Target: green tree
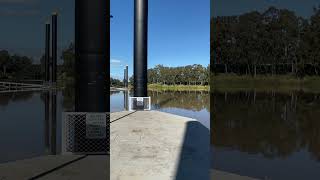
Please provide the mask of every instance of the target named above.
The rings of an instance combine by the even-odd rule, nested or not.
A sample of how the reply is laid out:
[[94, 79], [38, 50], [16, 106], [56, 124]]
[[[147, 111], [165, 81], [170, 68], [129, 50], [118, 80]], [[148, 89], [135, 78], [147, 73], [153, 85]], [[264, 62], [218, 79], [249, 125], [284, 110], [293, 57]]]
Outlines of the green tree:
[[0, 67], [2, 68], [2, 72], [5, 77], [6, 75], [6, 71], [8, 64], [9, 66], [10, 60], [10, 56], [9, 52], [5, 50], [1, 50], [0, 53]]
[[61, 59], [63, 59], [63, 71], [65, 75], [65, 76], [70, 77], [74, 77], [75, 75], [75, 47], [73, 43], [71, 43], [68, 48], [63, 51]]

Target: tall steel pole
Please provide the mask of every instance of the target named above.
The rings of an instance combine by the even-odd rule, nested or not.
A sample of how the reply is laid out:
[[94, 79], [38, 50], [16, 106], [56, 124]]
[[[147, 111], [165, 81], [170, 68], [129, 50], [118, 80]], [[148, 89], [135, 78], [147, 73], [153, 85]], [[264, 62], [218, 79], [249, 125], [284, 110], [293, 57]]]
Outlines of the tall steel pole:
[[124, 72], [123, 70], [124, 74], [123, 79], [123, 84], [125, 88], [126, 86], [126, 69], [124, 67]]
[[50, 80], [50, 68], [49, 70], [50, 64], [50, 24], [48, 23], [46, 23], [45, 40], [45, 60], [44, 64], [45, 63], [44, 67], [45, 71], [45, 81], [47, 84]]
[[147, 45], [148, 37], [148, 0], [135, 0], [134, 7], [134, 96], [137, 97], [147, 97], [147, 59], [148, 43]]
[[77, 112], [110, 112], [109, 95], [108, 97], [110, 73], [109, 65], [110, 55], [110, 0], [75, 0], [75, 44], [76, 66], [76, 101], [75, 103]]
[[[46, 84], [49, 83], [50, 79], [50, 24], [48, 23], [46, 23], [45, 28], [45, 82]], [[44, 92], [45, 113], [45, 124], [44, 122], [45, 128], [45, 136], [44, 134], [45, 139], [45, 143], [46, 151], [49, 150], [50, 143], [49, 136], [49, 132], [50, 116], [49, 101], [50, 99], [49, 92], [45, 91], [47, 92]]]
[[125, 72], [125, 76], [126, 82], [125, 87], [128, 88], [128, 80], [129, 82], [128, 73], [128, 65], [126, 65]]
[[[49, 93], [51, 97], [50, 100], [52, 113], [51, 111], [51, 120], [50, 129], [51, 135], [50, 133], [51, 145], [50, 143], [51, 154], [56, 154], [57, 146], [56, 148], [57, 139], [56, 141], [57, 127], [57, 104], [56, 106], [57, 98], [57, 94], [56, 89], [51, 90]], [[57, 80], [57, 43], [58, 37], [57, 26], [57, 17], [58, 15], [55, 11], [52, 15], [52, 47], [51, 73], [51, 79], [52, 85], [56, 86]]]
[[52, 80], [53, 84], [55, 84], [57, 80], [57, 13], [53, 13], [52, 16], [52, 73]]

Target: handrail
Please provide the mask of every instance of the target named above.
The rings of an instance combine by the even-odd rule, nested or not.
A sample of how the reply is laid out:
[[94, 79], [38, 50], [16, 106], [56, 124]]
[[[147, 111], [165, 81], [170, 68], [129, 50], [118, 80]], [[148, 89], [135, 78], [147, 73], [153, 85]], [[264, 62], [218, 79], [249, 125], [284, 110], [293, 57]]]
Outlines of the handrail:
[[19, 86], [17, 85], [22, 86], [26, 86], [41, 87], [45, 85], [35, 84], [22, 83], [10, 82], [0, 82], [0, 85], [5, 85], [9, 86], [14, 85]]

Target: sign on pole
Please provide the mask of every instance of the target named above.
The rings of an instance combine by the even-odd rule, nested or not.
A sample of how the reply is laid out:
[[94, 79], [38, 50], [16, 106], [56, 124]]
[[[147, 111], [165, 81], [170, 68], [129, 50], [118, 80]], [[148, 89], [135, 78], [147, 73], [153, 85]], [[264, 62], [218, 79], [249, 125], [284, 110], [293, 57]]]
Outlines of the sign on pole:
[[86, 116], [86, 138], [91, 139], [102, 139], [106, 138], [106, 114], [104, 113], [87, 113]]

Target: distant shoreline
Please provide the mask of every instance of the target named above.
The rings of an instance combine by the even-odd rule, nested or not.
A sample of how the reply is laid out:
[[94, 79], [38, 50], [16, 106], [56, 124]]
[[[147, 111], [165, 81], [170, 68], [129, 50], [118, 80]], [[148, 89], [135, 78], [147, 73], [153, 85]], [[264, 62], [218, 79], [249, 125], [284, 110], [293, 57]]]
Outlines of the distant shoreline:
[[212, 89], [217, 90], [224, 90], [222, 91], [228, 90], [228, 91], [246, 90], [271, 91], [299, 91], [299, 90], [315, 92], [320, 92], [320, 77], [314, 76], [307, 76], [301, 79], [288, 75], [279, 75], [269, 76], [259, 75], [256, 77], [248, 76], [242, 75], [244, 76], [220, 74], [221, 75], [211, 76]]
[[[230, 91], [252, 90], [261, 91], [282, 91], [284, 92], [293, 91], [320, 92], [320, 77], [314, 76], [307, 76], [301, 79], [296, 78], [290, 75], [276, 75], [272, 76], [258, 75], [255, 77], [243, 75], [243, 76], [234, 75], [226, 74], [211, 75], [211, 90]], [[155, 91], [210, 91], [210, 86], [208, 85], [203, 86], [199, 85], [175, 85], [153, 84], [148, 84], [148, 90]], [[60, 80], [60, 85], [65, 87], [65, 84], [73, 84], [73, 81], [67, 80]], [[128, 89], [132, 89], [131, 84]]]
[[148, 86], [148, 90], [160, 90], [177, 91], [208, 91], [210, 90], [209, 85], [202, 85], [204, 86], [198, 85], [170, 85], [154, 84], [149, 84]]

